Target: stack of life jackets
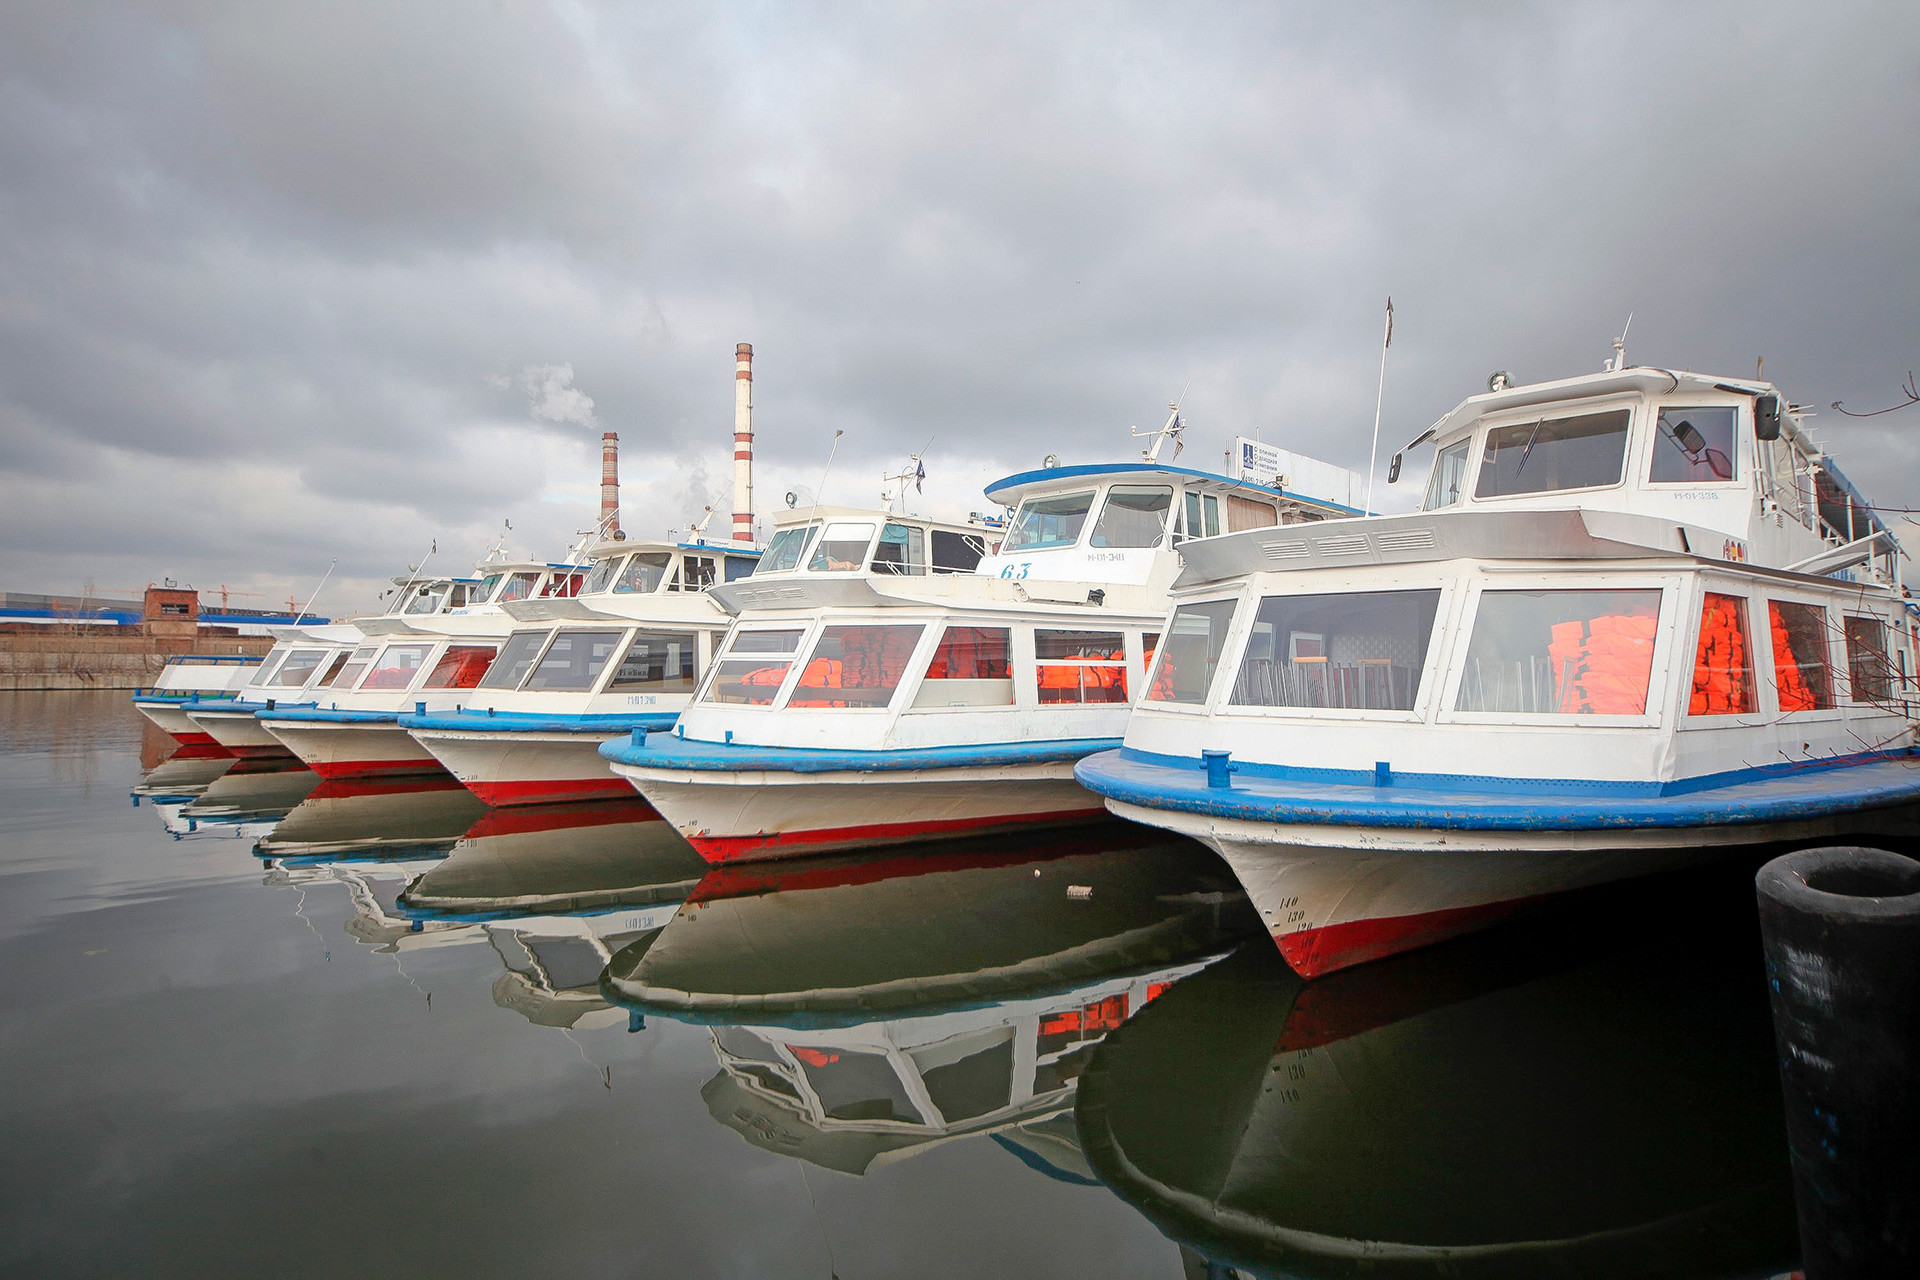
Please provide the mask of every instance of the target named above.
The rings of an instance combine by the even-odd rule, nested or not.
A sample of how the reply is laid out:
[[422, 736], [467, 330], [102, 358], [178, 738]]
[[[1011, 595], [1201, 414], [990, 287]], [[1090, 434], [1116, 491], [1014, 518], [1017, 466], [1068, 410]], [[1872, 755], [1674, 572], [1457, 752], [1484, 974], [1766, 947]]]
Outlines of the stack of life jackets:
[[[1124, 649], [1107, 654], [1092, 652], [1069, 657], [1040, 660], [1038, 664], [1039, 701], [1044, 704], [1057, 703], [1104, 703], [1127, 701]], [[1118, 665], [1095, 665], [1110, 662]]]
[[1689, 715], [1749, 713], [1753, 708], [1749, 681], [1746, 633], [1740, 600], [1727, 595], [1708, 593], [1705, 598], [1689, 707]]
[[1557, 711], [1564, 714], [1643, 715], [1657, 621], [1657, 615], [1601, 615], [1586, 621], [1572, 620], [1552, 626], [1548, 655], [1554, 667]]
[[1800, 659], [1793, 649], [1789, 632], [1777, 606], [1769, 602], [1772, 645], [1775, 658], [1775, 677], [1780, 712], [1786, 712], [1817, 709], [1818, 701], [1815, 693], [1802, 676]]

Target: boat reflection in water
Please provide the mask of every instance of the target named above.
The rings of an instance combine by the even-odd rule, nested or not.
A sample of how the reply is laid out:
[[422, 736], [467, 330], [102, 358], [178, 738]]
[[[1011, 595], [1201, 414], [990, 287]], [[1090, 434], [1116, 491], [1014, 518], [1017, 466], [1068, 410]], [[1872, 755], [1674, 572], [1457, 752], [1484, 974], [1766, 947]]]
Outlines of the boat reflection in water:
[[400, 897], [396, 906], [423, 927], [465, 929], [488, 940], [508, 971], [492, 986], [495, 1002], [538, 1025], [591, 1028], [625, 1022], [629, 1016], [602, 997], [598, 981], [611, 955], [665, 926], [705, 870], [705, 863], [651, 807], [637, 798], [491, 811], [468, 831], [447, 859], [425, 871]]
[[758, 1146], [852, 1175], [960, 1136], [990, 1134], [1026, 1163], [1067, 1180], [1087, 1181], [1070, 1115], [1076, 1081], [1089, 1047], [1174, 980], [1191, 974], [1262, 928], [1225, 868], [1190, 842], [1104, 822], [1043, 835], [714, 869], [661, 933], [616, 954], [606, 972], [605, 991], [639, 1012], [710, 1024], [721, 1070], [702, 1091], [712, 1116]]
[[456, 780], [441, 775], [388, 779], [335, 779], [321, 781], [272, 831], [258, 841], [255, 852], [261, 856], [285, 858], [404, 849], [446, 853], [488, 809]]
[[[318, 775], [290, 760], [224, 760], [166, 761], [148, 776], [148, 785], [168, 766], [180, 766], [158, 781], [159, 786], [179, 788], [168, 797], [153, 797], [165, 829], [177, 838], [210, 836], [257, 839], [271, 832], [319, 783]], [[187, 766], [206, 766], [207, 780], [203, 785], [196, 780], [204, 774]], [[183, 804], [177, 800], [197, 788]]]
[[1253, 946], [1179, 985], [1100, 1046], [1081, 1081], [1077, 1117], [1096, 1174], [1174, 1239], [1217, 1261], [1262, 1276], [1758, 1276], [1786, 1270], [1796, 1252], [1795, 1219], [1750, 877], [1739, 871], [1665, 878], [1602, 894], [1567, 912], [1304, 983], [1270, 946]]

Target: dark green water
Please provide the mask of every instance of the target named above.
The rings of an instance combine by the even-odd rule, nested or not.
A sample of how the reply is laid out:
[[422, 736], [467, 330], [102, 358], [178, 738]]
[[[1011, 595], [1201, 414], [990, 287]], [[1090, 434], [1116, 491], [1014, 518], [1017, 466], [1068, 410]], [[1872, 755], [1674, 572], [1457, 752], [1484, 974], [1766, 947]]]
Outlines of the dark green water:
[[1769, 1275], [1792, 1263], [1791, 1210], [1747, 865], [1662, 883], [1661, 907], [1602, 894], [1554, 917], [1304, 986], [1286, 971], [1220, 864], [1198, 846], [1116, 824], [1015, 842], [822, 861], [721, 882], [638, 805], [493, 815], [449, 787], [325, 788], [308, 773], [170, 759], [120, 693], [0, 696], [0, 1275], [479, 1275], [652, 1276]]

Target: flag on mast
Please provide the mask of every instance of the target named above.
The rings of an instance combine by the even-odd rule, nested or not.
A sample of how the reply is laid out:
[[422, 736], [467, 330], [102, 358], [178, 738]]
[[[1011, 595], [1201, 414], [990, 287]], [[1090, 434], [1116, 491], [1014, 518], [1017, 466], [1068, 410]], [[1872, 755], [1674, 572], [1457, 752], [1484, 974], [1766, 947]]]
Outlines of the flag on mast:
[[1386, 306], [1385, 333], [1383, 341], [1383, 349], [1390, 348], [1393, 325], [1393, 304], [1389, 295]]

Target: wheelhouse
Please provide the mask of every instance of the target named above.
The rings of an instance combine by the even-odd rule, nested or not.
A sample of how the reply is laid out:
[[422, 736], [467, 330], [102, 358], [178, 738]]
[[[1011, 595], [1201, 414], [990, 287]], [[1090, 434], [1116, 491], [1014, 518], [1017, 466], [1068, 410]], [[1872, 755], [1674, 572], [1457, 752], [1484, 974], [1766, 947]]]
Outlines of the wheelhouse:
[[775, 519], [775, 532], [753, 575], [759, 577], [783, 574], [878, 574], [913, 576], [972, 573], [999, 532], [983, 524], [939, 521], [923, 517], [849, 508], [817, 507], [780, 513]]

